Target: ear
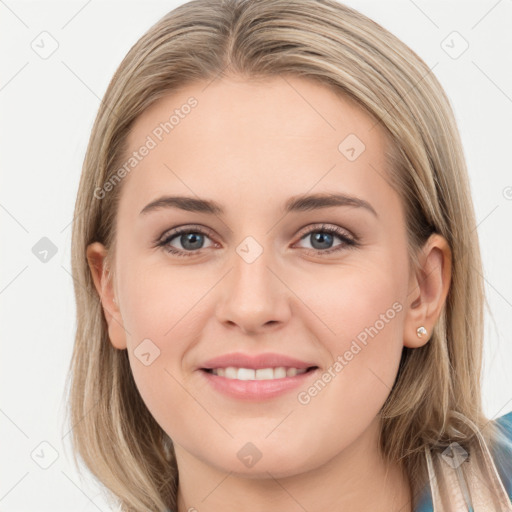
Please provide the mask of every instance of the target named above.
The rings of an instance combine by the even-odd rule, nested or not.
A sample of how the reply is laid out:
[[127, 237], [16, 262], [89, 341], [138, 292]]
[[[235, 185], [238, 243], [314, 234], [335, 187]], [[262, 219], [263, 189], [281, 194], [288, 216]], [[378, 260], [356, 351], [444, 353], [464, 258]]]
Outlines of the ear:
[[[420, 268], [412, 270], [410, 277], [406, 316], [404, 330], [404, 346], [411, 348], [417, 348], [426, 344], [431, 337], [433, 329], [440, 315], [450, 288], [452, 259], [451, 251], [445, 238], [434, 232], [425, 244], [419, 256]], [[417, 329], [423, 325], [428, 332], [420, 338], [417, 333]]]
[[112, 275], [106, 262], [107, 252], [106, 248], [99, 242], [94, 242], [87, 247], [87, 258], [93, 279], [95, 287], [99, 295], [104, 313], [108, 326], [108, 330], [109, 338], [113, 346], [118, 349], [127, 349], [126, 333], [123, 324], [119, 306], [114, 300], [116, 300]]

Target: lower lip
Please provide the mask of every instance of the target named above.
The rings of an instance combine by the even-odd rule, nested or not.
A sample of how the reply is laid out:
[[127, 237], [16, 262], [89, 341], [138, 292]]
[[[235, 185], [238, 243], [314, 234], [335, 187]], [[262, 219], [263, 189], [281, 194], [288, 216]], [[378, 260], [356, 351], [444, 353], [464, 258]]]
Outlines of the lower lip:
[[266, 400], [281, 395], [286, 392], [305, 384], [305, 382], [318, 372], [318, 368], [295, 376], [278, 379], [258, 380], [247, 380], [229, 379], [224, 377], [218, 376], [203, 370], [198, 370], [216, 391], [237, 399], [255, 401]]

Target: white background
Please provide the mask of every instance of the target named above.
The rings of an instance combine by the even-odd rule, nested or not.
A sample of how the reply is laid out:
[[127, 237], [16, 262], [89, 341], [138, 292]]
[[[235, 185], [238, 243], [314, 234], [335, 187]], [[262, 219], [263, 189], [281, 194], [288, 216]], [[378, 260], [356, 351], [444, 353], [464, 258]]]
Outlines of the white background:
[[[111, 76], [131, 46], [157, 20], [182, 2], [74, 1], [61, 2], [0, 0], [1, 71], [0, 75], [1, 137], [0, 223], [2, 234], [0, 285], [1, 318], [0, 457], [0, 511], [88, 511], [108, 509], [92, 479], [81, 480], [72, 465], [68, 434], [70, 427], [64, 423], [65, 400], [64, 383], [74, 341], [75, 311], [70, 265], [71, 220], [81, 167], [94, 117]], [[512, 132], [512, 0], [448, 1], [407, 0], [378, 2], [354, 0], [345, 2], [389, 29], [417, 52], [434, 71], [449, 95], [460, 128], [469, 169], [483, 256], [486, 288], [493, 317], [487, 316], [483, 389], [485, 413], [492, 419], [512, 410], [512, 279], [511, 264], [512, 176], [510, 160]], [[456, 60], [448, 55], [440, 43], [455, 30], [469, 43], [469, 48]], [[58, 42], [58, 50], [44, 60], [30, 46], [44, 30]], [[48, 237], [58, 249], [56, 255], [44, 264], [31, 251], [42, 237]], [[43, 441], [55, 448], [57, 459], [48, 469], [42, 469], [31, 456], [34, 450], [49, 463], [52, 451]], [[453, 42], [456, 51], [462, 41]]]

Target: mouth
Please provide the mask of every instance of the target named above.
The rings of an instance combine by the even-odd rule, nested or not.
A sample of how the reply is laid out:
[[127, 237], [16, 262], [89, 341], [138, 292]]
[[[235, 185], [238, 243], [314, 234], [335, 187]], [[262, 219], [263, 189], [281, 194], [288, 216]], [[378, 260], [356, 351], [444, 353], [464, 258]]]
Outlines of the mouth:
[[273, 380], [277, 380], [289, 378], [311, 372], [319, 368], [318, 366], [311, 366], [306, 368], [284, 367], [273, 367], [253, 369], [254, 368], [231, 367], [207, 368], [200, 368], [200, 370], [209, 374], [231, 380], [252, 381]]
[[222, 367], [216, 368], [200, 368], [199, 374], [203, 376], [206, 382], [213, 391], [231, 399], [239, 401], [260, 402], [284, 396], [300, 386], [306, 386], [318, 374], [319, 366], [310, 366], [300, 369], [290, 367], [261, 368], [257, 369], [251, 368]]

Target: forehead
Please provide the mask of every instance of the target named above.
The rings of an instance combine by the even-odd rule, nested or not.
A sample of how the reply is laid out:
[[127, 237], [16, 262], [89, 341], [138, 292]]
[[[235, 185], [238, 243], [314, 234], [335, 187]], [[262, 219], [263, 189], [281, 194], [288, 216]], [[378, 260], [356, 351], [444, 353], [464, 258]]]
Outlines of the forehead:
[[[159, 142], [178, 145], [192, 136], [202, 143], [220, 139], [229, 134], [236, 135], [237, 142], [266, 141], [278, 137], [281, 141], [287, 139], [300, 139], [306, 143], [324, 141], [327, 146], [341, 141], [348, 129], [361, 140], [375, 145], [384, 135], [374, 119], [359, 106], [355, 100], [311, 79], [284, 76], [257, 80], [234, 78], [189, 84], [169, 93], [146, 109], [135, 122], [128, 139], [131, 146], [143, 141], [143, 137], [150, 134]], [[224, 143], [229, 146], [229, 139]]]
[[382, 206], [394, 198], [385, 196], [394, 194], [385, 180], [385, 154], [389, 147], [389, 141], [379, 124], [354, 101], [313, 80], [295, 77], [277, 77], [263, 80], [224, 79], [187, 85], [164, 96], [143, 112], [135, 122], [129, 135], [127, 160], [133, 152], [139, 153], [124, 183], [124, 202], [137, 205], [139, 211], [151, 200], [166, 193], [179, 193], [204, 197], [228, 199], [236, 208], [261, 208], [273, 201], [283, 201], [290, 196], [312, 192], [337, 191], [360, 195]]

